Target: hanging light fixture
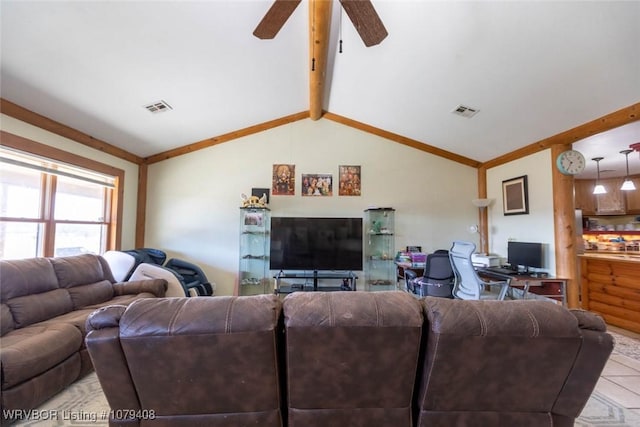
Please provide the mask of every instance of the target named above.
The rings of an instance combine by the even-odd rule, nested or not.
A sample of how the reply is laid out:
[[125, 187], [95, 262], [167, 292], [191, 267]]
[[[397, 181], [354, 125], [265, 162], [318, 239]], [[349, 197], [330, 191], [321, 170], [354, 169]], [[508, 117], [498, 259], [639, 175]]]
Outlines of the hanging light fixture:
[[633, 182], [629, 177], [629, 172], [628, 155], [634, 150], [630, 149], [628, 149], [620, 151], [620, 153], [625, 155], [626, 159], [626, 176], [624, 181], [620, 189], [624, 191], [627, 191], [636, 190], [636, 188]]
[[595, 157], [597, 158], [592, 158], [593, 161], [596, 161], [597, 165], [597, 177], [596, 184], [593, 191], [593, 194], [606, 194], [607, 192], [605, 188], [600, 182], [600, 177], [599, 162], [604, 158], [602, 157]]

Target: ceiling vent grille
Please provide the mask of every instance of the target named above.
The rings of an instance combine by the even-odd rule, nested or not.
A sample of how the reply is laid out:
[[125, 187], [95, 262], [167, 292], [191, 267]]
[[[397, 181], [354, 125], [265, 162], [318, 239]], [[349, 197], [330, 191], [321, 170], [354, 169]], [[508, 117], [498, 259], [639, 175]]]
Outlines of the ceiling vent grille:
[[162, 100], [155, 102], [144, 106], [147, 110], [154, 114], [155, 114], [171, 110], [173, 109], [166, 101]]
[[479, 110], [475, 108], [470, 107], [463, 105], [459, 105], [451, 112], [457, 115], [459, 115], [463, 117], [470, 118], [472, 117], [479, 112]]

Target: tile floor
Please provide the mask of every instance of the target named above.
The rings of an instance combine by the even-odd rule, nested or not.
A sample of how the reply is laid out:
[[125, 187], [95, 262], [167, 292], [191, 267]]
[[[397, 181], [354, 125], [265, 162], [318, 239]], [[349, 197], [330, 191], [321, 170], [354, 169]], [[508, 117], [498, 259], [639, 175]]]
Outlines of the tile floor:
[[[620, 354], [613, 354], [608, 361], [595, 389], [599, 392], [635, 414], [640, 415], [640, 361], [625, 356]], [[640, 339], [640, 334], [635, 333], [608, 325], [608, 329], [623, 335], [637, 339]]]

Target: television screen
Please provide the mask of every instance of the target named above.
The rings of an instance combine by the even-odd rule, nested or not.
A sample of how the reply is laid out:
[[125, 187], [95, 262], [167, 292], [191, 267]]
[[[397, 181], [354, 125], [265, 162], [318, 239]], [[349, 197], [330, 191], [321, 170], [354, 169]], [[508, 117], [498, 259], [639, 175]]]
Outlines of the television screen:
[[543, 268], [543, 243], [538, 243], [509, 241], [507, 251], [507, 261], [513, 268], [517, 268], [518, 266], [522, 266], [526, 268]]
[[270, 262], [270, 270], [337, 270], [358, 271], [362, 270], [363, 263], [362, 218], [331, 218], [309, 217], [273, 217], [271, 221]]

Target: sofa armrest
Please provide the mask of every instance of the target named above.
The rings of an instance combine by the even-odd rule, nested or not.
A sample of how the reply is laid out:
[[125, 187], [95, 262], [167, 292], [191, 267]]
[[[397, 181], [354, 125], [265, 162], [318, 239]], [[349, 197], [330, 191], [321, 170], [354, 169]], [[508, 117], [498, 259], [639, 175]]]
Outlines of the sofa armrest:
[[114, 288], [116, 296], [132, 294], [146, 293], [150, 293], [160, 298], [165, 296], [168, 286], [166, 279], [145, 279], [143, 280], [136, 280], [132, 281], [115, 283]]
[[595, 314], [591, 312], [581, 309], [571, 309], [570, 312], [577, 318], [580, 329], [593, 330], [593, 331], [606, 332], [606, 324], [601, 316]]
[[[139, 410], [141, 407], [135, 387], [129, 371], [128, 364], [121, 345], [119, 327], [120, 319], [128, 307], [120, 305], [111, 305], [99, 309], [90, 314], [86, 321], [87, 333], [85, 340], [86, 346], [98, 378], [111, 409], [116, 410], [122, 409], [125, 414], [130, 410]], [[110, 425], [124, 425], [137, 420], [119, 420], [111, 417]]]
[[614, 347], [614, 341], [612, 336], [606, 332], [606, 324], [600, 316], [584, 310], [569, 310], [579, 321], [579, 330], [582, 336], [582, 343], [566, 382], [553, 407], [552, 412], [559, 415], [574, 418], [580, 414], [593, 390]]

